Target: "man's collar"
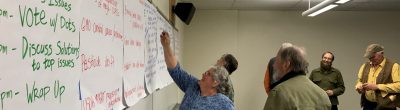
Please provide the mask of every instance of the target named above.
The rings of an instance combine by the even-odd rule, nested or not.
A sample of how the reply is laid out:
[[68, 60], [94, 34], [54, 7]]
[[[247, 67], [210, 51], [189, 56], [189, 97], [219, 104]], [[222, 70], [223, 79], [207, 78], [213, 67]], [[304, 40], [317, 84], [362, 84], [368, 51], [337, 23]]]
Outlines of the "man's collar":
[[331, 72], [336, 71], [334, 67], [330, 67], [332, 68], [330, 70], [326, 70], [321, 67], [318, 68], [314, 71], [320, 72], [324, 70], [327, 71], [333, 71]]
[[271, 85], [270, 88], [271, 90], [276, 86], [283, 82], [292, 78], [299, 75], [306, 75], [305, 72], [294, 72], [292, 71], [286, 74], [280, 79], [278, 79], [280, 80], [276, 82]]

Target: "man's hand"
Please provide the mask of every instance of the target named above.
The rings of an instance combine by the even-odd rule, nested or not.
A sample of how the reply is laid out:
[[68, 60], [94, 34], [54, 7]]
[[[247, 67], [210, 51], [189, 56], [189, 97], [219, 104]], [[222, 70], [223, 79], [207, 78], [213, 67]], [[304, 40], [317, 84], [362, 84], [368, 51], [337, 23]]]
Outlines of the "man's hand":
[[332, 96], [333, 95], [333, 91], [331, 90], [327, 90], [324, 92], [326, 92], [328, 96]]
[[161, 45], [162, 43], [163, 47], [170, 46], [170, 37], [168, 33], [164, 31], [163, 31], [160, 36], [161, 40]]
[[378, 86], [375, 84], [365, 83], [361, 85], [363, 86], [362, 87], [366, 90], [372, 90], [373, 91], [378, 90]]
[[356, 91], [361, 94], [362, 93], [366, 92], [365, 91], [362, 85], [364, 85], [360, 83], [356, 85]]

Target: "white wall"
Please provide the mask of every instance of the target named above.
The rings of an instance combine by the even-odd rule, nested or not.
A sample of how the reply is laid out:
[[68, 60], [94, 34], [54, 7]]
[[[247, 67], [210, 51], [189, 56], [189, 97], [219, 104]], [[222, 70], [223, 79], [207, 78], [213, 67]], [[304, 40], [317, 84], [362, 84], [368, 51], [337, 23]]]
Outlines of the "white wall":
[[191, 24], [185, 28], [184, 40], [185, 46], [183, 56], [185, 69], [194, 74], [198, 77], [224, 53], [233, 53], [237, 58], [239, 62], [239, 68], [232, 76], [235, 92], [235, 107], [239, 110], [258, 110], [262, 109], [267, 98], [263, 86], [263, 82], [264, 74], [268, 60], [275, 55], [282, 42], [290, 42], [305, 47], [308, 53], [307, 58], [310, 64], [309, 71], [318, 67], [321, 59], [321, 54], [327, 50], [332, 51], [336, 56], [333, 66], [341, 70], [345, 83], [346, 89], [345, 94], [339, 97], [340, 104], [338, 109], [349, 110], [353, 110], [360, 109], [359, 102], [359, 95], [354, 91], [354, 86], [360, 64], [368, 60], [361, 57], [364, 53], [366, 46], [371, 43], [379, 43], [385, 46], [385, 54], [390, 58], [400, 60], [400, 12], [328, 12], [313, 18], [302, 17], [301, 12], [293, 11], [248, 11], [226, 10], [197, 10]]
[[[175, 83], [173, 83], [157, 91], [146, 97], [133, 106], [130, 107], [125, 110], [172, 110], [174, 106], [182, 100], [182, 93]], [[180, 35], [179, 41], [183, 41], [177, 46], [181, 47], [177, 51], [181, 52], [177, 54], [179, 60], [181, 60], [183, 49], [184, 24], [178, 19], [175, 20], [176, 25], [175, 27], [177, 28]], [[167, 0], [152, 0], [153, 2], [160, 11], [167, 17], [169, 17], [169, 1]]]

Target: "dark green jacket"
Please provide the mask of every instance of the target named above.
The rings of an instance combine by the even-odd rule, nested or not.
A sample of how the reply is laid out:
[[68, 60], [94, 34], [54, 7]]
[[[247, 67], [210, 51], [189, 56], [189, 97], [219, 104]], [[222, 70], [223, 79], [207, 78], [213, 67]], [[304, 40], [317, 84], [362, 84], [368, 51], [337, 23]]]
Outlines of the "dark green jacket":
[[344, 94], [345, 88], [343, 80], [341, 73], [338, 69], [334, 68], [328, 71], [326, 70], [322, 70], [321, 68], [317, 68], [312, 71], [310, 77], [309, 77], [312, 82], [313, 82], [321, 88], [326, 91], [327, 90], [332, 90], [333, 92], [333, 96], [330, 96], [329, 98], [332, 104], [333, 105], [337, 105], [339, 104], [337, 96]]

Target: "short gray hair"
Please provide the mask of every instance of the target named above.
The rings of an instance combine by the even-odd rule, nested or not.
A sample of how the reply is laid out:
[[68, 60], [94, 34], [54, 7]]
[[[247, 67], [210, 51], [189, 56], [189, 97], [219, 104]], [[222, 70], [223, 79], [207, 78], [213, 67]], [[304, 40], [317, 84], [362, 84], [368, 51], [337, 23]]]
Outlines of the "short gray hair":
[[299, 47], [295, 46], [291, 46], [289, 47], [283, 48], [280, 50], [278, 55], [280, 55], [281, 61], [281, 62], [288, 61], [290, 62], [290, 68], [295, 72], [302, 72], [307, 73], [308, 71], [308, 67], [309, 63], [308, 62], [305, 58], [305, 53], [306, 55], [304, 48]]
[[213, 73], [212, 76], [214, 80], [220, 82], [220, 83], [216, 88], [218, 93], [227, 94], [230, 88], [228, 82], [229, 79], [228, 78], [229, 75], [227, 70], [222, 66], [211, 66], [212, 70], [211, 72]]
[[293, 47], [293, 44], [286, 42], [284, 44], [283, 42], [280, 48], [280, 50], [290, 47]]

